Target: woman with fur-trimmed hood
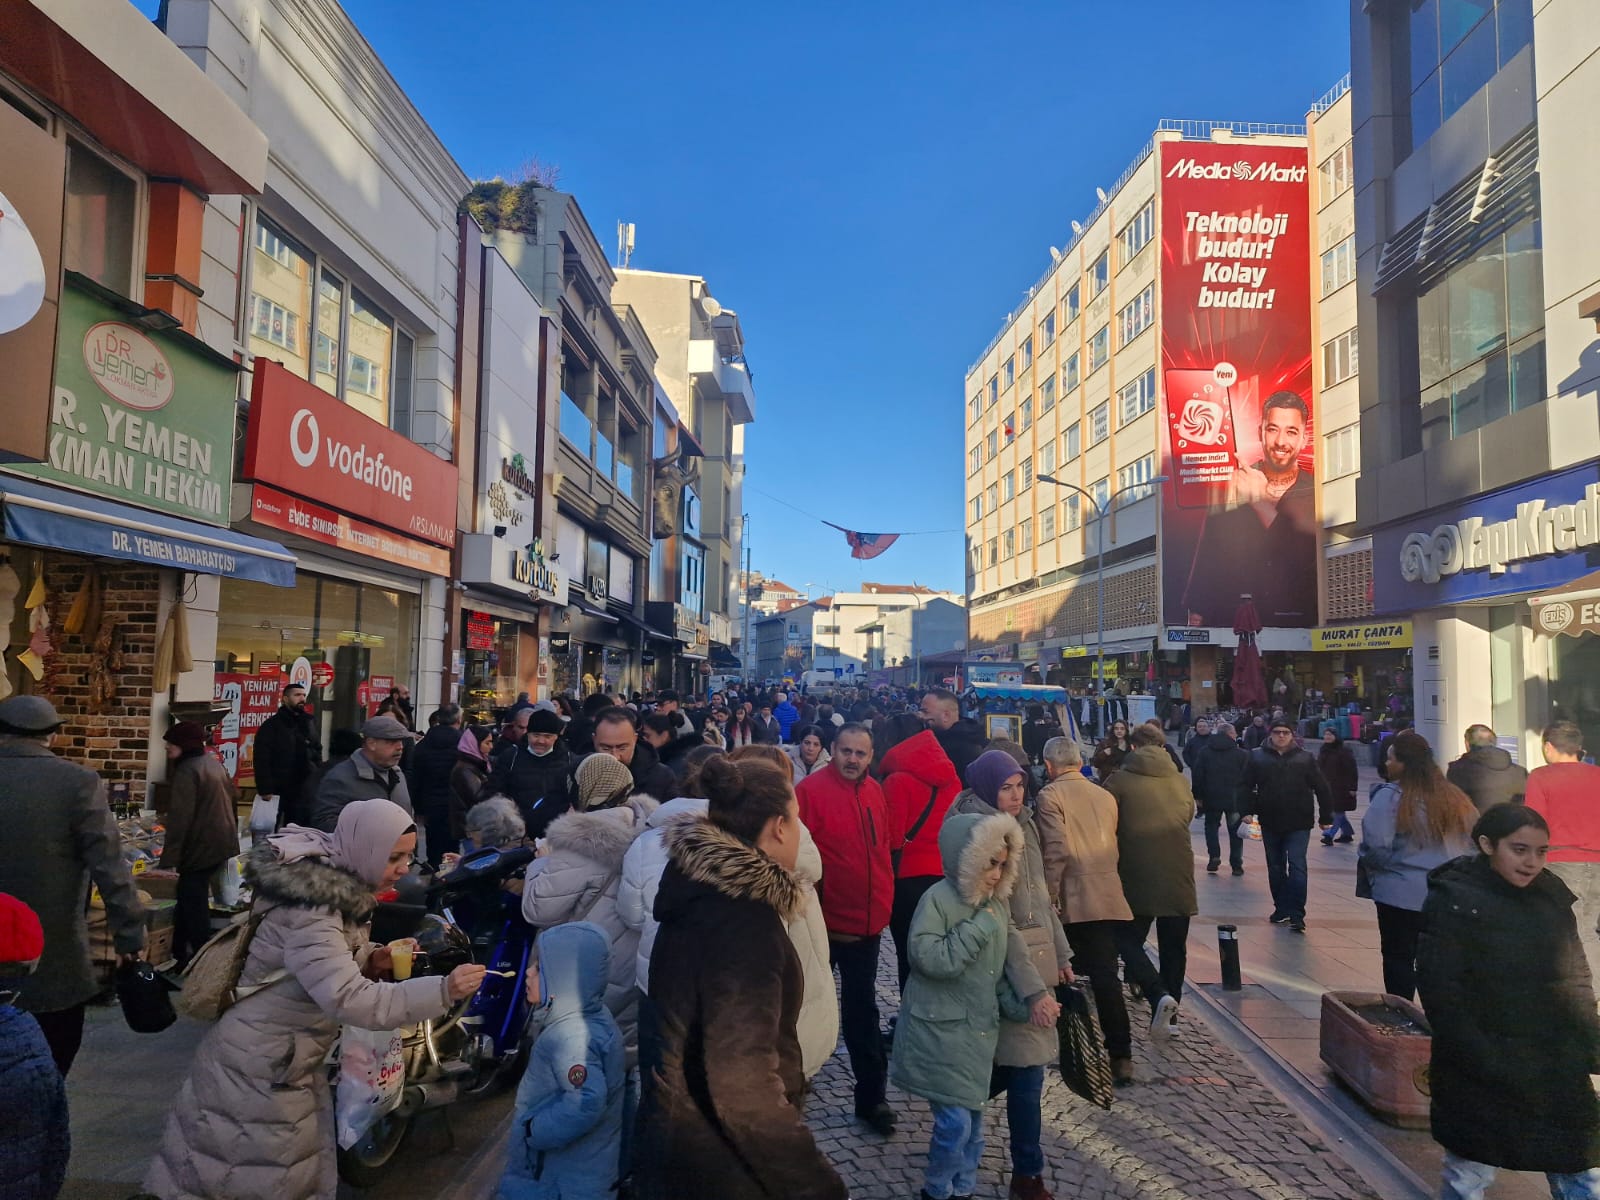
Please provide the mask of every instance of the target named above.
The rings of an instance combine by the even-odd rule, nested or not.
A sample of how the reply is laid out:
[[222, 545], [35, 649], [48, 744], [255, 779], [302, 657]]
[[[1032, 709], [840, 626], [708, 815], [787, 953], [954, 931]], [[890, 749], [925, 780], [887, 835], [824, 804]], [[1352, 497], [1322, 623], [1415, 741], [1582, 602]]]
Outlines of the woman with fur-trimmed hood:
[[260, 988], [238, 1000], [206, 1033], [168, 1119], [160, 1147], [145, 1177], [144, 1190], [167, 1200], [333, 1200], [337, 1188], [333, 1107], [324, 1061], [342, 1024], [383, 1031], [439, 1017], [478, 988], [484, 967], [461, 965], [448, 977], [419, 977], [400, 982], [379, 981], [390, 969], [388, 951], [366, 941], [375, 896], [408, 871], [417, 843], [412, 816], [388, 800], [374, 799], [344, 805], [332, 834], [292, 825], [251, 851], [244, 872], [254, 891], [253, 914], [261, 918], [239, 980], [241, 988]]
[[606, 1003], [624, 1034], [629, 1070], [636, 1064], [639, 990], [636, 985], [636, 960], [639, 932], [624, 921], [617, 905], [624, 858], [631, 844], [643, 831], [658, 802], [645, 794], [633, 794], [633, 777], [628, 767], [609, 755], [597, 752], [584, 759], [577, 769], [574, 808], [549, 824], [544, 849], [526, 873], [522, 904], [523, 918], [536, 927], [547, 928], [571, 921], [588, 921], [605, 930], [611, 946]]

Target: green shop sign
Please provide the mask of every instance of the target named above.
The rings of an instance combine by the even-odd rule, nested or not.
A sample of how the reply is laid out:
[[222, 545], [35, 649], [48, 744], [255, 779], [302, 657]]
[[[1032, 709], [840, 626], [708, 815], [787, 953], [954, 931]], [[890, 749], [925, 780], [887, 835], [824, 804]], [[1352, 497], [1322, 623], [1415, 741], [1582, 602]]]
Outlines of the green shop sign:
[[181, 329], [147, 332], [134, 324], [132, 314], [145, 311], [124, 301], [114, 304], [76, 286], [62, 289], [47, 462], [13, 466], [15, 471], [105, 497], [212, 524], [227, 525], [232, 476], [237, 368], [232, 362]]

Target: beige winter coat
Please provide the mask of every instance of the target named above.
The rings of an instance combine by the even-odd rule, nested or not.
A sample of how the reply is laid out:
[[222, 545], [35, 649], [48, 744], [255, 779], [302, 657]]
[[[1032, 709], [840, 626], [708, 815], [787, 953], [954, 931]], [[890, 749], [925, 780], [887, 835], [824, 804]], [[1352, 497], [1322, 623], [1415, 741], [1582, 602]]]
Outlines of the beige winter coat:
[[1046, 882], [1063, 924], [1108, 920], [1124, 921], [1132, 918], [1118, 870], [1118, 803], [1111, 793], [1074, 771], [1054, 780], [1041, 790], [1037, 799], [1037, 821]]
[[796, 1027], [804, 1075], [810, 1080], [837, 1050], [840, 1030], [840, 1013], [829, 954], [827, 931], [816, 889], [822, 878], [822, 859], [814, 841], [803, 826], [795, 875], [801, 886], [802, 904], [786, 922], [787, 931], [801, 962], [804, 979], [803, 996]]
[[290, 976], [238, 1002], [207, 1032], [178, 1094], [157, 1154], [147, 1172], [143, 1189], [167, 1200], [333, 1200], [337, 1188], [333, 1107], [324, 1062], [343, 1023], [371, 1030], [393, 1029], [443, 1015], [449, 1005], [446, 979], [424, 976], [397, 984], [366, 980], [357, 964], [374, 903], [371, 893], [355, 876], [314, 857], [282, 864], [270, 844], [253, 850], [248, 870], [263, 917], [240, 981], [247, 987], [285, 968]]

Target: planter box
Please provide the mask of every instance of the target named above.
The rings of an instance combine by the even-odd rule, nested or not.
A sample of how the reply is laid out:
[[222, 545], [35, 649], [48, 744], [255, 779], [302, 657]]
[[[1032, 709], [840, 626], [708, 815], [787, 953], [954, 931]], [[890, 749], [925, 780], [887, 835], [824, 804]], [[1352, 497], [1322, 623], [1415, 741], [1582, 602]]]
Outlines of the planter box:
[[1413, 1003], [1385, 993], [1327, 992], [1321, 998], [1320, 1057], [1336, 1076], [1384, 1121], [1405, 1128], [1427, 1128], [1429, 1115], [1431, 1032], [1421, 1009]]

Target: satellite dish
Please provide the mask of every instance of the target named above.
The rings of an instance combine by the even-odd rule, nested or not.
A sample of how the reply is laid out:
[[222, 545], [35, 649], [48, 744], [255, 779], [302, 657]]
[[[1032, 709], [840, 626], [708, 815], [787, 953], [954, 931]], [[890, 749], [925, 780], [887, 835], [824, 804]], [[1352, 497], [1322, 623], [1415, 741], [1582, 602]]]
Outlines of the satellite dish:
[[1083, 227], [1080, 222], [1074, 220], [1070, 222], [1072, 231], [1076, 235], [1081, 235], [1083, 231]]
[[702, 296], [702, 306], [708, 317], [714, 318], [720, 315], [723, 311], [721, 306], [709, 293]]
[[1058, 263], [1062, 257], [1062, 251], [1057, 247], [1053, 245], [1049, 247], [1049, 251], [1052, 261]]
[[5, 288], [0, 291], [0, 334], [12, 331], [28, 323], [40, 311], [45, 295], [45, 275], [43, 261], [35, 240], [14, 205], [0, 192], [0, 278], [6, 281]]
[[1108, 198], [1103, 188], [1097, 187], [1096, 192], [1098, 200], [1102, 204], [1106, 203]]

